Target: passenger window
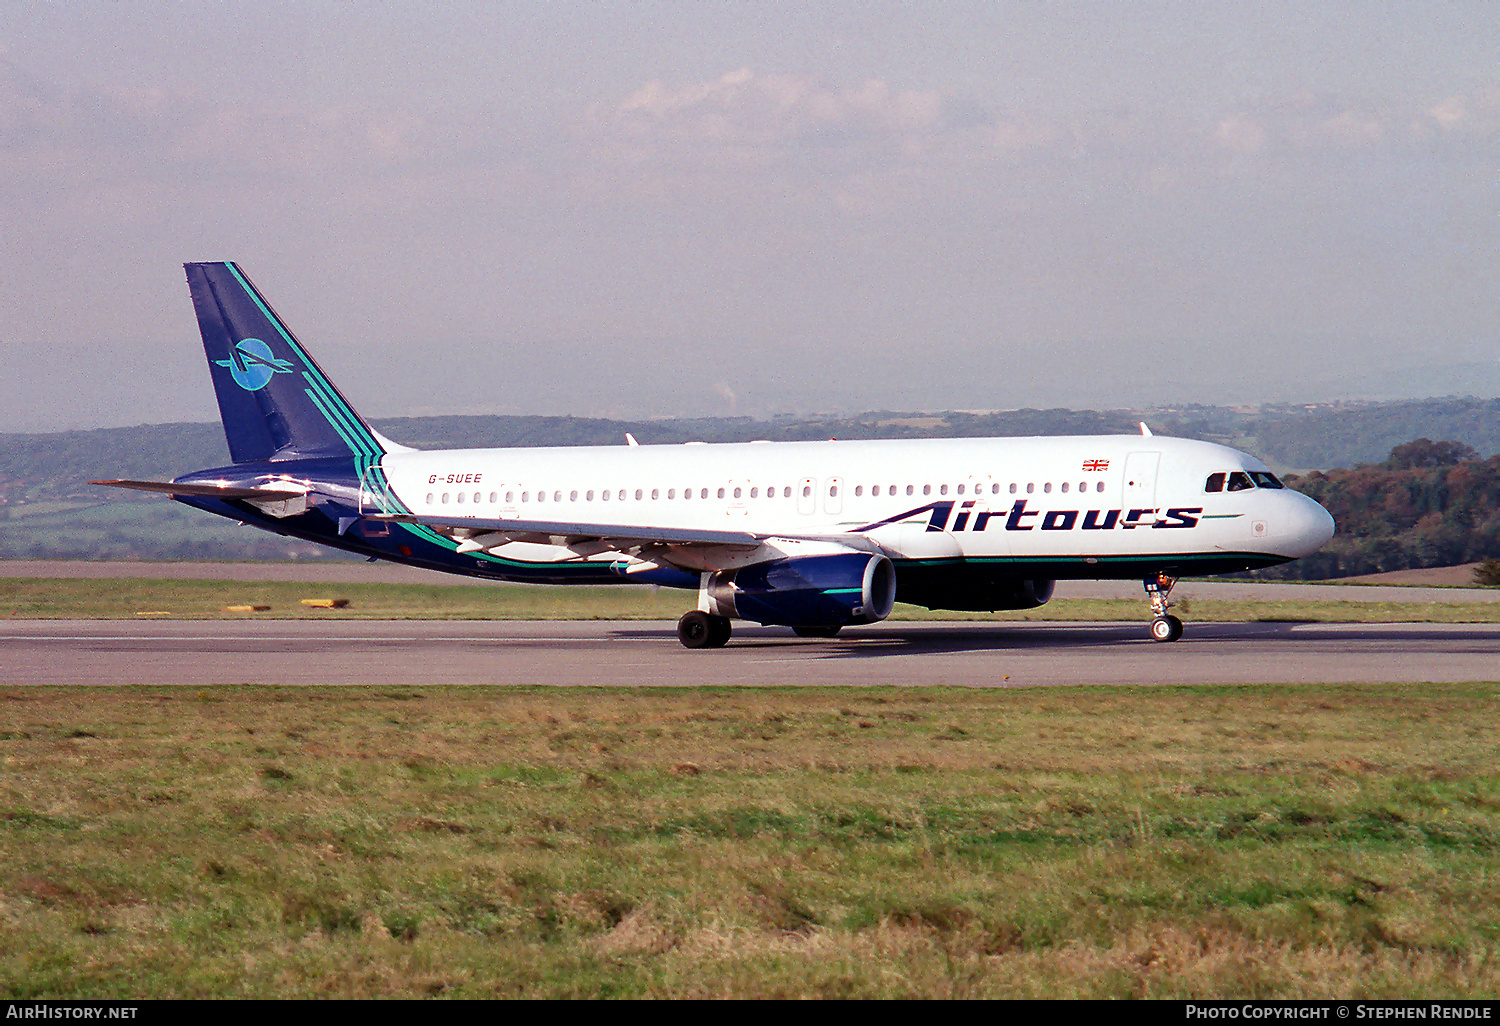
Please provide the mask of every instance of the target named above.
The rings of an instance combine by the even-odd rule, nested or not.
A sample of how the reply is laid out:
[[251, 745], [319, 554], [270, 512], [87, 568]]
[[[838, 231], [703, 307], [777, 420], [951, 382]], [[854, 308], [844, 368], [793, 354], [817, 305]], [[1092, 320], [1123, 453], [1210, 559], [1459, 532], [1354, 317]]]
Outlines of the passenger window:
[[1067, 494], [1070, 486], [1068, 482], [1062, 482], [1060, 488], [1062, 493]]
[[855, 497], [861, 497], [863, 494], [863, 486], [856, 486], [855, 493]]
[[456, 497], [457, 503], [462, 504], [465, 500], [465, 493], [458, 493]]
[[1052, 490], [1052, 486], [1051, 482], [1045, 482], [1043, 488], [1044, 493], [1050, 494]]
[[1105, 482], [1101, 480], [1096, 483], [1096, 491], [1102, 493], [1105, 489]]
[[557, 502], [562, 501], [562, 494], [561, 490], [555, 490], [552, 497], [552, 501]]
[[914, 485], [906, 485], [906, 493], [909, 497], [914, 494]]
[[434, 493], [428, 493], [426, 496], [426, 503], [429, 505], [433, 504], [434, 500]]
[[959, 484], [956, 490], [958, 495], [965, 495], [965, 484]]
[[733, 498], [738, 499], [742, 497], [742, 488], [736, 487], [733, 492]]
[[758, 486], [756, 486], [751, 488], [750, 495], [751, 499], [758, 498], [759, 495]]
[[[1018, 485], [1012, 482], [1009, 486], [1009, 493], [1013, 495], [1018, 492]], [[998, 493], [998, 482], [994, 487], [996, 493]]]
[[450, 497], [450, 493], [443, 493], [441, 500], [442, 504], [448, 504]]
[[529, 503], [529, 492], [523, 491], [521, 494], [521, 499], [522, 503]]
[[611, 497], [611, 492], [608, 490], [603, 490], [601, 493], [601, 497], [602, 501], [610, 501]]
[[720, 487], [717, 491], [717, 498], [721, 499], [725, 498], [725, 489]]
[[802, 492], [803, 497], [807, 497], [811, 495], [811, 486], [804, 486]]
[[783, 489], [783, 498], [789, 498], [791, 495], [791, 487], [786, 485]]
[[476, 492], [473, 496], [473, 503], [479, 504], [482, 500], [481, 493]]
[[1254, 485], [1248, 474], [1241, 471], [1237, 471], [1229, 474], [1227, 486], [1227, 490], [1231, 492], [1252, 489]]
[[1028, 483], [1026, 487], [1026, 494], [1033, 494], [1035, 490], [1035, 483]]
[[[708, 499], [708, 489], [703, 487], [700, 491], [700, 499]], [[721, 498], [722, 496], [722, 489], [721, 491]]]
[[922, 491], [923, 495], [931, 495], [931, 485], [924, 485]]
[[1223, 473], [1215, 473], [1208, 476], [1205, 486], [1205, 491], [1209, 493], [1223, 492], [1227, 474]]
[[676, 496], [675, 489], [669, 489], [667, 495], [667, 499], [675, 499]]
[[945, 484], [939, 486], [939, 495], [946, 495], [948, 492], [948, 486]]

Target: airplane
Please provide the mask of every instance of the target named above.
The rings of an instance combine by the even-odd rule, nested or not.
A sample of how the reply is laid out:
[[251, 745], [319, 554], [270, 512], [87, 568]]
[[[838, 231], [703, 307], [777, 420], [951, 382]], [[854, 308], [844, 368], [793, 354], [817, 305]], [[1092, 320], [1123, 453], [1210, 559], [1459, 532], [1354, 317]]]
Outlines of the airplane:
[[697, 592], [697, 603], [677, 623], [680, 643], [691, 649], [725, 646], [734, 619], [788, 627], [801, 637], [834, 637], [843, 627], [883, 621], [897, 600], [934, 609], [980, 611], [1031, 609], [1047, 603], [1059, 579], [1141, 579], [1151, 606], [1150, 638], [1169, 643], [1184, 633], [1169, 596], [1179, 576], [1224, 574], [1282, 564], [1320, 549], [1335, 532], [1331, 515], [1313, 500], [1287, 488], [1257, 459], [1219, 444], [1150, 434], [1132, 435], [641, 445], [627, 433], [624, 445], [419, 451], [386, 439], [356, 412], [235, 262], [184, 265], [233, 464], [162, 481], [108, 480], [96, 484], [163, 493], [187, 505], [267, 530], [383, 560], [491, 580], [559, 584], [645, 583]]

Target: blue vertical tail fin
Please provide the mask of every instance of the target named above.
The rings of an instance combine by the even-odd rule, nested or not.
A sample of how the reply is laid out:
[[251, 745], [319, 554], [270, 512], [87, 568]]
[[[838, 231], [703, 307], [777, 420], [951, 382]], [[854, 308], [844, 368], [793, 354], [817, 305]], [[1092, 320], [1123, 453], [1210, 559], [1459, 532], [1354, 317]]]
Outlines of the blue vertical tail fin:
[[360, 463], [377, 462], [385, 447], [364, 420], [355, 412], [236, 264], [229, 262], [184, 264], [231, 456], [235, 463], [329, 456], [354, 456]]

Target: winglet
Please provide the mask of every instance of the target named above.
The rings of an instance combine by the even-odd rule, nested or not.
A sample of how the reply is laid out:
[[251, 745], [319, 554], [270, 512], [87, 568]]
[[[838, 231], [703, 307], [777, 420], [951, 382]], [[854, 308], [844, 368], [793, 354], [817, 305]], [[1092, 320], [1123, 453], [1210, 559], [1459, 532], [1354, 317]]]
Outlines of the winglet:
[[1141, 435], [1145, 437], [1153, 437], [1153, 434], [1145, 422], [1139, 422], [1139, 424]]

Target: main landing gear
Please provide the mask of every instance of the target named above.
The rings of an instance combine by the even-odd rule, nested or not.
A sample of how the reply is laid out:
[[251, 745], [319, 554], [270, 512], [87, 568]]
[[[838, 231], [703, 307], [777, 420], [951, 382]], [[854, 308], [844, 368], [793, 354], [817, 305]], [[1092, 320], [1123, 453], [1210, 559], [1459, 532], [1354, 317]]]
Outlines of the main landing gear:
[[[677, 633], [681, 644], [688, 648], [709, 648], [725, 646], [731, 635], [731, 622], [729, 618], [695, 610], [682, 615], [678, 623]], [[809, 638], [832, 638], [838, 636], [841, 626], [805, 626], [792, 628], [797, 637]]]
[[1169, 599], [1170, 593], [1178, 579], [1162, 571], [1154, 578], [1145, 578], [1144, 587], [1152, 607], [1153, 617], [1150, 627], [1152, 639], [1158, 642], [1171, 642], [1179, 639], [1183, 632], [1183, 624], [1181, 620], [1167, 612], [1172, 604]]
[[701, 648], [724, 647], [731, 635], [731, 621], [726, 617], [713, 615], [699, 610], [693, 610], [683, 615], [678, 622], [677, 632], [681, 644], [688, 648]]

